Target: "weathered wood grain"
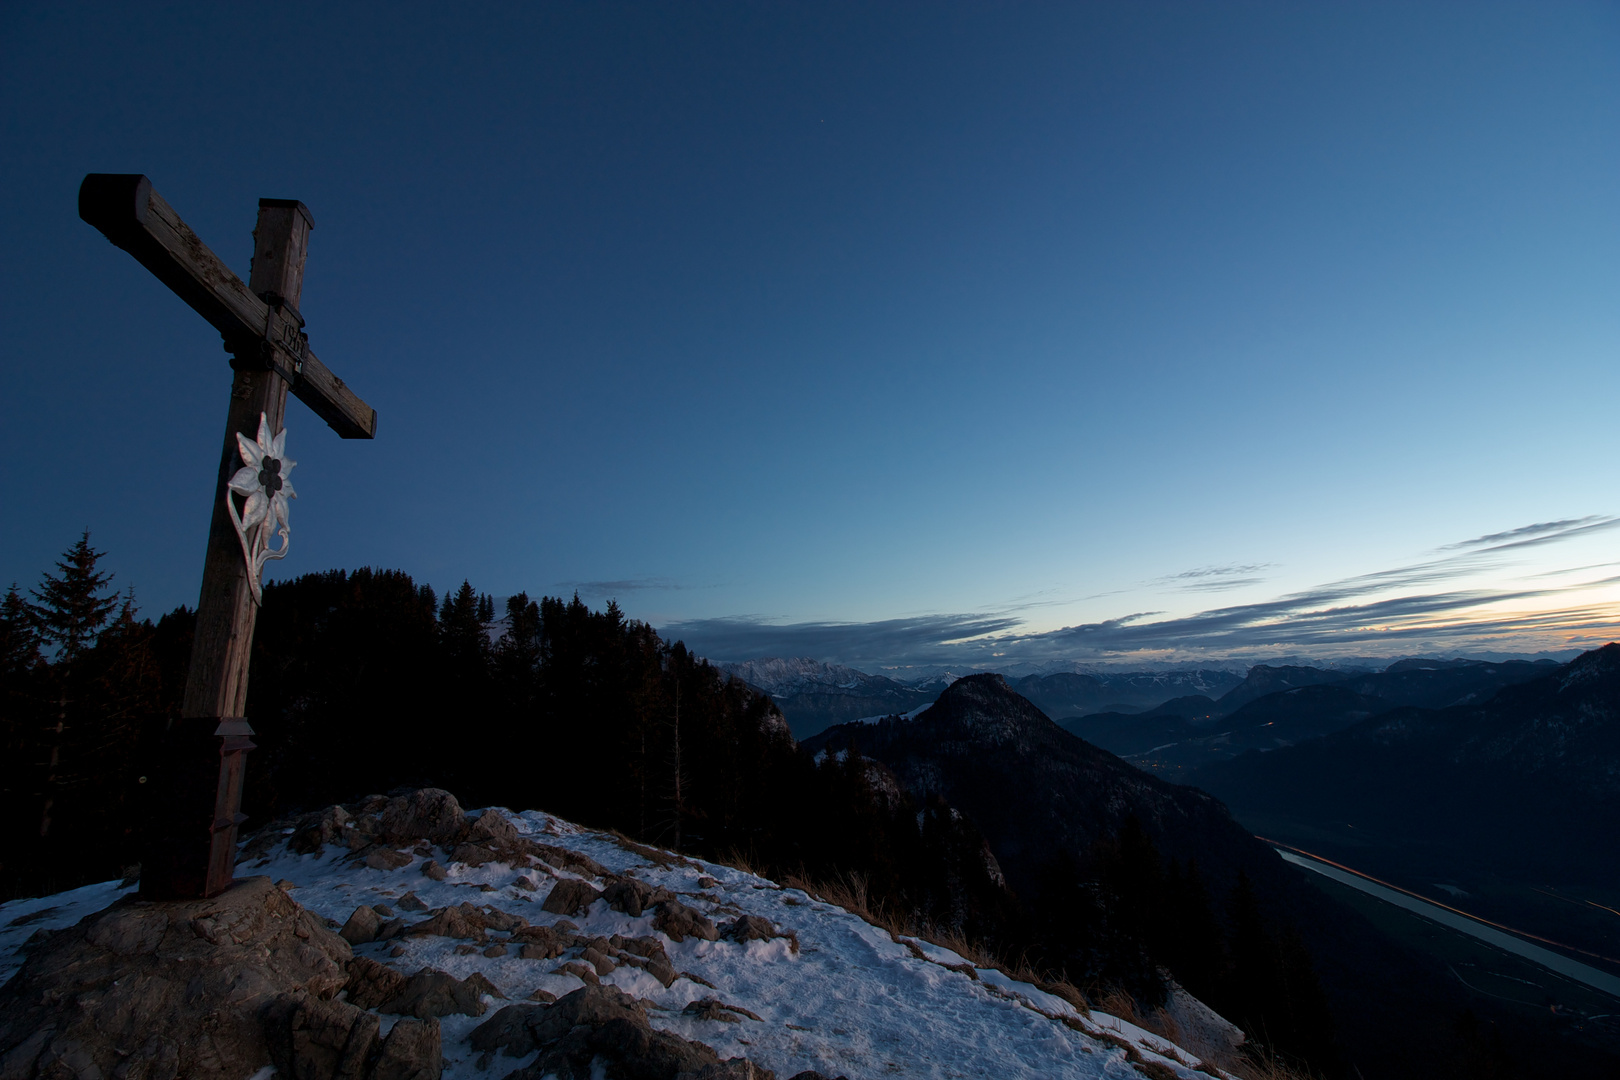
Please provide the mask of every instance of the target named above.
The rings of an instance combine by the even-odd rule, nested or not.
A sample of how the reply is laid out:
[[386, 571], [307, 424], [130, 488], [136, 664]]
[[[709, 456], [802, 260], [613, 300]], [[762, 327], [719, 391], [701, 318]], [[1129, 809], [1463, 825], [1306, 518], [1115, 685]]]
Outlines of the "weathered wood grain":
[[[246, 340], [232, 365], [236, 368], [218, 470], [202, 589], [198, 602], [197, 624], [182, 716], [204, 718], [244, 716], [252, 637], [257, 609], [251, 590], [250, 574], [225, 503], [230, 479], [241, 465], [236, 435], [255, 438], [262, 413], [274, 433], [283, 427], [288, 385], [279, 375], [252, 362], [258, 345]], [[279, 294], [284, 306], [296, 311], [300, 296], [309, 229], [308, 215], [282, 206], [261, 206], [255, 232], [255, 252], [250, 282], [255, 292]]]
[[[305, 248], [275, 258], [285, 260], [263, 270], [264, 289], [244, 284], [153, 189], [148, 178], [135, 174], [89, 174], [80, 187], [80, 217], [103, 232], [110, 241], [132, 255], [219, 331], [242, 365], [254, 365], [278, 372], [288, 383], [292, 392], [344, 438], [373, 438], [376, 430], [376, 413], [310, 351], [294, 298], [300, 293], [310, 220], [308, 210], [290, 200], [261, 200], [261, 212], [302, 217]], [[260, 281], [259, 264], [271, 257], [261, 253], [256, 239], [254, 282]], [[282, 298], [279, 311], [260, 297], [267, 293]], [[297, 275], [289, 277], [287, 265], [297, 265]]]

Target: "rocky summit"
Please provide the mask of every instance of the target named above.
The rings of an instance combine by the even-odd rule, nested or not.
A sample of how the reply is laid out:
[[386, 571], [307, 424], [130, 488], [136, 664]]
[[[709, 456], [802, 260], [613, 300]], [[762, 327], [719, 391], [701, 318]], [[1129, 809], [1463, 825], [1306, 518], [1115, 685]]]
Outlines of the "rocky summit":
[[0, 965], [26, 957], [0, 994], [0, 1080], [269, 1080], [544, 1080], [823, 1080], [867, 1076], [1048, 1078], [1220, 1076], [1242, 1035], [1183, 993], [1170, 1004], [1180, 1043], [1088, 1007], [1073, 988], [1027, 983], [942, 945], [885, 930], [811, 894], [748, 873], [594, 832], [540, 812], [463, 811], [448, 792], [428, 789], [329, 808], [266, 827], [243, 847], [238, 883], [211, 901], [143, 903], [113, 883], [0, 905]]
[[336, 997], [349, 981], [350, 944], [263, 877], [248, 877], [209, 901], [147, 903], [130, 897], [37, 941], [19, 973], [0, 992], [0, 1075], [9, 1080], [55, 1077], [163, 1080], [179, 1077], [243, 1080], [270, 1063], [285, 1076], [352, 1077], [356, 1080], [427, 1080], [441, 1075], [438, 1020], [402, 1020], [381, 1036], [378, 1017]]

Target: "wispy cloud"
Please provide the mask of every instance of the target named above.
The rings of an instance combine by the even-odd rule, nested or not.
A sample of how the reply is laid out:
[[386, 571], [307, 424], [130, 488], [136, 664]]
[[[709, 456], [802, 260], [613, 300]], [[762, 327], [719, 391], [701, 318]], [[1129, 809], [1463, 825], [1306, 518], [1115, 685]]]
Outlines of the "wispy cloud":
[[1598, 515], [1590, 515], [1585, 517], [1532, 524], [1459, 542], [1441, 547], [1441, 551], [1472, 549], [1500, 550], [1507, 548], [1565, 540], [1586, 532], [1620, 525], [1620, 518]]
[[574, 581], [557, 583], [558, 589], [563, 592], [577, 592], [583, 597], [611, 597], [641, 591], [678, 591], [687, 588], [673, 579], [660, 577], [595, 581]]
[[1170, 586], [1183, 591], [1211, 592], [1224, 591], [1262, 583], [1266, 580], [1260, 573], [1271, 568], [1271, 564], [1228, 564], [1196, 568], [1156, 579], [1153, 584]]
[[776, 656], [787, 657], [810, 656], [837, 662], [872, 662], [877, 658], [932, 655], [969, 640], [1016, 629], [1022, 621], [1011, 615], [955, 615], [945, 614], [867, 622], [811, 622], [779, 624], [754, 616], [702, 619], [672, 623], [659, 628], [668, 637], [681, 639], [700, 654], [719, 660], [745, 660]]
[[[1334, 581], [1266, 601], [1213, 608], [1190, 615], [1160, 619], [1158, 612], [1139, 612], [1051, 631], [1025, 632], [1019, 604], [992, 613], [935, 615], [873, 622], [778, 624], [756, 617], [699, 620], [669, 625], [664, 630], [714, 659], [747, 659], [768, 656], [809, 656], [856, 665], [927, 664], [988, 666], [1152, 654], [1214, 657], [1286, 651], [1363, 654], [1488, 643], [1514, 649], [1513, 640], [1603, 638], [1620, 633], [1620, 619], [1613, 608], [1570, 604], [1574, 592], [1620, 581], [1456, 587], [1461, 581], [1503, 561], [1503, 553], [1529, 545], [1558, 543], [1620, 525], [1616, 517], [1594, 516], [1526, 526], [1447, 546], [1448, 555]], [[1205, 583], [1248, 582], [1263, 565], [1232, 564], [1195, 569], [1156, 580], [1195, 590]]]
[[1553, 570], [1531, 575], [1532, 580], [1536, 578], [1565, 576], [1592, 570], [1620, 566], [1620, 561], [1610, 561], [1601, 563], [1574, 567], [1570, 567]]

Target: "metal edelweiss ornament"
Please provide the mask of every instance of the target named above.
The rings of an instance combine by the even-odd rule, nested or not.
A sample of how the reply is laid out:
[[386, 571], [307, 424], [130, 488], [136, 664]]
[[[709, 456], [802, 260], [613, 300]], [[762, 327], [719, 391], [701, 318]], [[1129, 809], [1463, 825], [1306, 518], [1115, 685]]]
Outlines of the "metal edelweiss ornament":
[[[251, 590], [255, 602], [262, 604], [261, 578], [265, 562], [286, 557], [290, 545], [289, 500], [297, 496], [287, 478], [296, 463], [284, 456], [286, 433], [285, 427], [271, 439], [266, 415], [262, 412], [256, 440], [250, 440], [239, 432], [236, 437], [244, 467], [238, 470], [229, 482], [226, 505], [247, 562]], [[245, 500], [241, 513], [237, 510], [231, 493], [243, 496]], [[282, 543], [277, 549], [270, 546], [272, 536], [278, 530]]]

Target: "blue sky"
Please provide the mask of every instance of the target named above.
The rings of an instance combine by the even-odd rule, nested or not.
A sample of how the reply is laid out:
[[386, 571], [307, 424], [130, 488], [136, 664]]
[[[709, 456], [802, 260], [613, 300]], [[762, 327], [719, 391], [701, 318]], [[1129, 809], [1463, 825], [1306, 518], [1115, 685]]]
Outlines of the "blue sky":
[[86, 171], [141, 171], [219, 254], [244, 275], [257, 197], [300, 197], [316, 219], [302, 305], [314, 349], [381, 414], [375, 443], [341, 442], [300, 404], [289, 407], [289, 453], [299, 461], [291, 556], [271, 576], [364, 565], [399, 567], [435, 585], [607, 598], [719, 658], [792, 652], [865, 665], [1536, 651], [1585, 647], [1618, 636], [1615, 403], [1620, 400], [1620, 9], [1611, 4], [505, 5], [15, 5], [5, 7], [0, 62], [0, 285], [0, 582], [31, 583], [84, 527], [149, 614], [195, 599], [230, 370], [213, 332], [132, 260], [75, 217], [75, 191]]

